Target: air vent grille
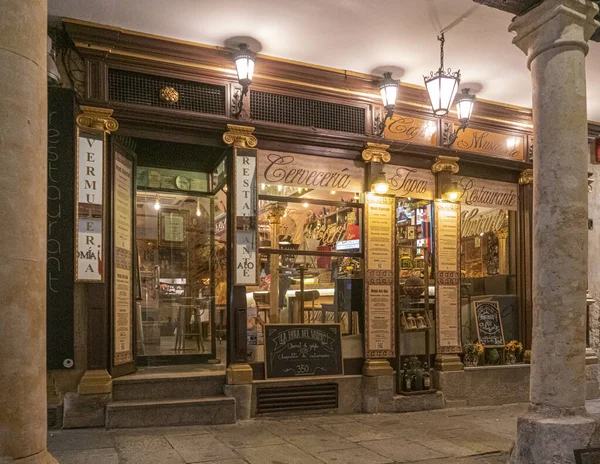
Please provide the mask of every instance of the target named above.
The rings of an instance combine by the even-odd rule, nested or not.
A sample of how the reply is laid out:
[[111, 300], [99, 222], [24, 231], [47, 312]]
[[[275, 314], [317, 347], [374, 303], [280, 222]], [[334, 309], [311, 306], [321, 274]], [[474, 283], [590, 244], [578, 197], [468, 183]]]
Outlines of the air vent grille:
[[257, 390], [257, 414], [291, 411], [315, 410], [324, 409], [332, 409], [338, 407], [338, 385], [334, 383], [332, 384], [309, 385], [299, 386], [273, 387], [259, 387]]
[[252, 119], [283, 124], [300, 126], [359, 134], [365, 134], [365, 109], [360, 107], [308, 99], [259, 91], [250, 91], [250, 110]]
[[[206, 114], [225, 115], [225, 87], [191, 81], [173, 79], [114, 69], [109, 69], [108, 76], [109, 100], [131, 104], [142, 105], [174, 109]], [[175, 89], [176, 93], [175, 101], [165, 101], [161, 96], [161, 91], [166, 88]]]

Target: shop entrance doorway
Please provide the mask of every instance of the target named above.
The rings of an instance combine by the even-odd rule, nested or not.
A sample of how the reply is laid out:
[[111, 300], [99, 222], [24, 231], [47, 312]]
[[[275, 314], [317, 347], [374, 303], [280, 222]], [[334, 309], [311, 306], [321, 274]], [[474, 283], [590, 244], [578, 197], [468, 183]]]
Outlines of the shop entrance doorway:
[[226, 339], [225, 315], [227, 290], [226, 267], [226, 207], [225, 168], [222, 148], [144, 139], [130, 138], [129, 142], [137, 156], [136, 191], [136, 249], [138, 258], [137, 345], [137, 366], [162, 366], [188, 364], [203, 364], [220, 365], [226, 362]]

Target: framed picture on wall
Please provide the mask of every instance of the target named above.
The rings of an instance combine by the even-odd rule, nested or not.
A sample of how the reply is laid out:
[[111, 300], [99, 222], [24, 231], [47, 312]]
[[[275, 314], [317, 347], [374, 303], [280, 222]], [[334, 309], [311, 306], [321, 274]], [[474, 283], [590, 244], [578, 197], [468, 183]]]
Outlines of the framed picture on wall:
[[178, 248], [187, 246], [189, 221], [189, 211], [185, 210], [179, 210], [161, 209], [159, 212], [159, 247], [174, 247]]

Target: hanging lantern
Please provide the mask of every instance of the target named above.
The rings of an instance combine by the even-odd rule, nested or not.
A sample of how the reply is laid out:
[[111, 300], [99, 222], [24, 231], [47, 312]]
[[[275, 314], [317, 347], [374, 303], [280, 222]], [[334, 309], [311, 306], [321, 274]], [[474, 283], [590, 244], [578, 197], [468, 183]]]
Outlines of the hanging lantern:
[[444, 71], [444, 44], [445, 40], [443, 32], [438, 39], [441, 43], [440, 48], [440, 67], [437, 72], [431, 72], [429, 77], [424, 75], [424, 80], [434, 115], [439, 116], [443, 116], [447, 115], [457, 93], [460, 82], [460, 70], [454, 73], [449, 69]]

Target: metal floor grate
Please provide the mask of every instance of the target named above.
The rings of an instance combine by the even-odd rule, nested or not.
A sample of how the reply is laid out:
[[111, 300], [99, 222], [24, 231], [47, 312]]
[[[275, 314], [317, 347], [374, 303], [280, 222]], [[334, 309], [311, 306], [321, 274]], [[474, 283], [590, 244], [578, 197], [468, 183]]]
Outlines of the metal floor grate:
[[333, 409], [338, 407], [338, 385], [334, 383], [332, 384], [327, 384], [281, 387], [259, 387], [257, 390], [257, 414], [291, 411], [300, 411], [324, 409]]

